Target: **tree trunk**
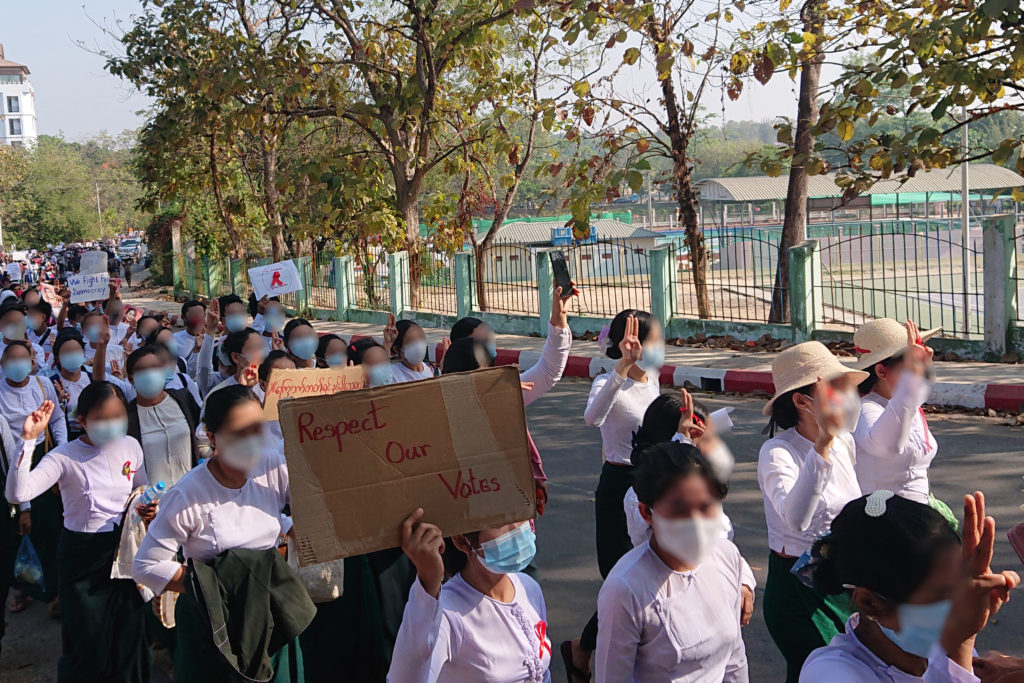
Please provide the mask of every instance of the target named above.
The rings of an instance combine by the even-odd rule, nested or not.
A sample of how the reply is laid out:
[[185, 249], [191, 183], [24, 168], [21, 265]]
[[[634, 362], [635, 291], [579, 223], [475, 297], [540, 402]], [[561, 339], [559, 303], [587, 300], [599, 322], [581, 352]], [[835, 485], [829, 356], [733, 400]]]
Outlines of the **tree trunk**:
[[[783, 227], [778, 254], [778, 261], [769, 320], [775, 323], [784, 323], [790, 321], [788, 252], [790, 248], [806, 239], [806, 229], [808, 190], [808, 176], [805, 165], [814, 148], [815, 140], [809, 128], [817, 123], [819, 113], [817, 99], [821, 69], [825, 54], [816, 50], [802, 65], [793, 158], [790, 171], [785, 205]], [[815, 34], [820, 41], [823, 34], [823, 23], [820, 14], [824, 0], [808, 0], [801, 11], [806, 32]]]
[[283, 222], [280, 209], [280, 198], [276, 186], [276, 175], [277, 159], [276, 138], [264, 137], [262, 141], [263, 169], [264, 210], [267, 220], [272, 249], [272, 256], [275, 262], [284, 259], [287, 253], [287, 246], [283, 239]]
[[675, 185], [680, 223], [684, 226], [685, 239], [690, 255], [691, 267], [699, 318], [706, 319], [711, 317], [707, 277], [708, 265], [708, 254], [703, 233], [699, 223], [699, 214], [697, 208], [697, 198], [692, 185], [692, 177], [689, 161], [684, 155], [681, 168], [674, 169]]
[[486, 262], [485, 259], [486, 254], [485, 249], [486, 242], [474, 245], [475, 285], [478, 309], [482, 311], [487, 311], [489, 306], [487, 296], [485, 285]]
[[421, 280], [423, 269], [422, 254], [422, 248], [419, 236], [419, 221], [418, 198], [416, 191], [412, 191], [404, 196], [398, 196], [398, 207], [406, 225], [406, 248], [409, 258], [410, 300], [410, 307], [414, 309], [419, 308], [421, 289]]

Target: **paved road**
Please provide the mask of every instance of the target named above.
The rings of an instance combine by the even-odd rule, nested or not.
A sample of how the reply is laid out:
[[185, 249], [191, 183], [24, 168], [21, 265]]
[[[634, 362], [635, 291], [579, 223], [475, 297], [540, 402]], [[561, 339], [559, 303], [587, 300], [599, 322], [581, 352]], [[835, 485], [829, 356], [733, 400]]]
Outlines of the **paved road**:
[[[528, 410], [531, 431], [542, 453], [549, 476], [551, 499], [546, 515], [538, 522], [538, 578], [544, 589], [549, 611], [549, 633], [555, 645], [554, 683], [566, 680], [556, 645], [562, 640], [576, 636], [594, 609], [600, 584], [594, 549], [593, 495], [601, 460], [598, 432], [581, 421], [590, 382], [565, 380]], [[1024, 429], [1000, 424], [1000, 420], [978, 417], [934, 416], [929, 425], [942, 446], [931, 474], [936, 495], [955, 506], [960, 495], [974, 486], [985, 491], [999, 527], [994, 568], [1021, 568], [1005, 537], [1005, 528], [1024, 519], [1018, 507], [1024, 500], [1020, 491], [1024, 464]], [[756, 482], [756, 459], [765, 420], [760, 414], [761, 401], [747, 398], [699, 396], [712, 409], [732, 404], [737, 427], [728, 440], [738, 462], [725, 507], [736, 528], [736, 541], [763, 587], [767, 549], [762, 503]], [[12, 683], [52, 680], [59, 651], [59, 630], [55, 622], [46, 621], [42, 607], [35, 604], [23, 614], [11, 615], [0, 661], [0, 680]], [[744, 631], [752, 681], [780, 681], [783, 676], [783, 662], [767, 634], [760, 611], [761, 589], [753, 621]], [[979, 641], [979, 650], [998, 649], [1024, 655], [1024, 593], [1007, 606]]]

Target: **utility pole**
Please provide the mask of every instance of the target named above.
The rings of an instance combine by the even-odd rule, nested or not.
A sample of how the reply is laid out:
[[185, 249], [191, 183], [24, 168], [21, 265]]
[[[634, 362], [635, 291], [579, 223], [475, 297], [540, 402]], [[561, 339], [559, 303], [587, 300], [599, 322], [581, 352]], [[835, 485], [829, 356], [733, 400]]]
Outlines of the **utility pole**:
[[100, 203], [99, 189], [98, 182], [94, 182], [96, 201], [96, 205], [98, 218], [102, 225], [102, 217]]
[[966, 105], [962, 109], [963, 125], [961, 131], [961, 154], [963, 161], [961, 165], [961, 208], [962, 274], [963, 302], [963, 332], [968, 333], [970, 329], [970, 318], [971, 312], [969, 306], [970, 301], [969, 290], [969, 251], [968, 247], [970, 231], [969, 210], [969, 163], [967, 159], [969, 155], [968, 114]]
[[655, 214], [653, 206], [653, 182], [651, 176], [651, 171], [648, 171], [647, 177], [648, 183], [648, 210], [650, 218], [650, 224], [652, 231], [655, 224]]

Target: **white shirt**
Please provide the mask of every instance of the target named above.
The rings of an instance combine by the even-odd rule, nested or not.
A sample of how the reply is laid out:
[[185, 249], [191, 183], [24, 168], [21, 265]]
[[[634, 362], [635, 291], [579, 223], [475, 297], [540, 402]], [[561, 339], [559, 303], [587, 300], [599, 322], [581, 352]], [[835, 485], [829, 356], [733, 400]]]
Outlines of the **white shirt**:
[[76, 433], [81, 431], [81, 427], [76, 418], [72, 416], [76, 409], [79, 397], [81, 393], [92, 381], [88, 373], [83, 368], [80, 372], [78, 381], [74, 381], [66, 379], [63, 374], [56, 375], [69, 396], [66, 409], [67, 413], [67, 423]]
[[197, 405], [202, 406], [203, 400], [197, 384], [193, 379], [186, 374], [179, 372], [175, 372], [170, 380], [167, 383], [165, 387], [180, 390], [187, 390], [195, 400]]
[[980, 679], [948, 658], [937, 645], [929, 658], [929, 665], [923, 677], [918, 677], [886, 664], [860, 642], [854, 630], [859, 625], [859, 614], [855, 613], [847, 620], [845, 633], [835, 635], [829, 645], [813, 651], [803, 665], [800, 676], [800, 683], [913, 683], [917, 682], [934, 683], [978, 683]]
[[170, 488], [192, 468], [191, 432], [186, 418], [178, 404], [171, 396], [167, 395], [160, 403], [154, 406], [138, 406], [141, 442], [145, 458], [147, 475], [153, 482], [162, 481]]
[[108, 346], [116, 344], [116, 345], [120, 345], [123, 341], [129, 330], [129, 327], [127, 323], [122, 321], [114, 325], [109, 325], [110, 335], [110, 341]]
[[421, 371], [414, 371], [405, 366], [403, 362], [399, 361], [391, 364], [392, 379], [392, 383], [401, 383], [433, 378], [435, 376], [433, 369], [428, 363], [423, 362]]
[[440, 597], [436, 599], [427, 593], [418, 579], [413, 582], [397, 639], [387, 680], [391, 683], [550, 683], [551, 642], [547, 636], [546, 609], [540, 585], [524, 574], [508, 574], [516, 591], [511, 603], [500, 602], [482, 594], [457, 575], [442, 586]]
[[186, 559], [208, 560], [226, 550], [240, 548], [263, 550], [275, 547], [279, 535], [287, 532], [291, 525], [280, 513], [289, 500], [288, 472], [283, 457], [278, 453], [268, 450], [257, 468], [241, 489], [230, 489], [221, 485], [208, 470], [206, 461], [190, 471], [161, 498], [156, 517], [150, 525], [133, 563], [133, 579], [157, 593], [161, 593], [181, 565], [176, 559], [177, 549], [181, 548]]
[[547, 392], [560, 380], [567, 362], [572, 342], [572, 334], [570, 329], [557, 327], [548, 322], [547, 335], [539, 360], [520, 375], [521, 382], [531, 382], [535, 385], [531, 390], [523, 392], [524, 406], [528, 406]]
[[789, 556], [798, 556], [810, 548], [814, 540], [829, 529], [833, 519], [850, 500], [860, 497], [861, 491], [855, 472], [856, 452], [852, 437], [846, 433], [833, 440], [829, 462], [822, 458], [814, 449], [813, 443], [799, 434], [795, 427], [782, 431], [761, 446], [758, 464], [758, 483], [763, 495], [770, 550]]
[[39, 346], [44, 351], [44, 356], [48, 359], [52, 351], [52, 336], [55, 332], [53, 327], [46, 327], [41, 334], [37, 334], [33, 329], [26, 329], [26, 338], [35, 345]]
[[746, 655], [740, 629], [742, 559], [735, 545], [724, 539], [719, 541], [709, 556], [692, 572], [676, 572], [669, 568], [646, 543], [634, 548], [619, 560], [604, 582], [598, 597], [598, 620], [600, 625], [594, 661], [595, 683], [692, 683], [708, 681], [744, 682], [748, 680]]
[[903, 497], [925, 504], [929, 501], [928, 469], [937, 452], [937, 441], [927, 428], [920, 408], [928, 397], [929, 385], [923, 378], [911, 373], [902, 373], [890, 401], [873, 392], [862, 398], [860, 417], [854, 435], [857, 447], [856, 472], [864, 495], [879, 489], [887, 489]]
[[194, 351], [195, 339], [194, 335], [190, 334], [186, 328], [172, 334], [177, 343], [178, 356], [187, 360]]
[[147, 479], [142, 450], [134, 438], [125, 436], [101, 448], [87, 444], [80, 439], [58, 446], [45, 455], [36, 467], [31, 467], [32, 453], [35, 447], [35, 440], [25, 441], [20, 462], [8, 478], [6, 490], [8, 500], [28, 502], [57, 483], [63, 503], [64, 527], [71, 531], [87, 533], [98, 533], [110, 531], [120, 524], [127, 501], [134, 488], [147, 483]]
[[13, 433], [20, 435], [26, 418], [29, 414], [38, 409], [44, 400], [51, 400], [54, 404], [54, 410], [49, 420], [49, 425], [55, 445], [67, 443], [67, 426], [63, 409], [62, 409], [55, 389], [50, 379], [33, 375], [28, 377], [25, 386], [15, 388], [5, 379], [0, 379], [0, 412], [6, 420]]
[[[118, 344], [114, 344], [112, 339], [106, 346], [105, 359], [105, 366], [109, 375], [112, 361], [116, 361], [121, 369], [125, 371], [125, 359], [124, 348]], [[95, 357], [96, 349], [91, 342], [86, 342], [84, 350], [86, 361], [90, 361]]]
[[586, 424], [600, 427], [604, 457], [607, 462], [618, 464], [631, 464], [632, 440], [633, 433], [640, 427], [646, 409], [659, 395], [660, 391], [658, 374], [647, 373], [646, 382], [640, 383], [621, 376], [614, 370], [598, 376], [593, 381], [584, 415]]

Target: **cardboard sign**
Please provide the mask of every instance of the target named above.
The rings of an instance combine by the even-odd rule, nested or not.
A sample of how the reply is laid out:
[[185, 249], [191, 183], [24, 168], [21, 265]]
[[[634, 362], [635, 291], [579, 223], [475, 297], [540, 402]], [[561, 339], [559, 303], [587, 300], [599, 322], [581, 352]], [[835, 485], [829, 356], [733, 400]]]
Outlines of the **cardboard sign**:
[[293, 261], [287, 260], [264, 266], [250, 268], [248, 272], [253, 288], [255, 297], [259, 299], [265, 296], [277, 296], [301, 290], [302, 286], [298, 271]]
[[99, 273], [67, 274], [67, 285], [71, 294], [70, 303], [81, 303], [107, 299], [109, 295], [109, 275], [105, 272]]
[[6, 270], [9, 277], [12, 281], [20, 280], [22, 276], [20, 263], [15, 262], [7, 263]]
[[364, 388], [364, 376], [362, 367], [345, 367], [345, 368], [289, 369], [272, 369], [268, 379], [264, 409], [265, 420], [279, 420], [278, 404], [281, 399], [311, 396], [326, 396], [342, 391], [351, 391]]
[[322, 397], [286, 399], [279, 406], [291, 487], [291, 505], [301, 566], [400, 546], [400, 523], [419, 506], [425, 510], [424, 521], [438, 525], [446, 537], [534, 518], [536, 510], [536, 492], [531, 468], [519, 374], [516, 366], [504, 366]]
[[103, 273], [107, 273], [107, 266], [108, 256], [107, 252], [100, 250], [95, 250], [82, 253], [80, 259], [79, 274]]

